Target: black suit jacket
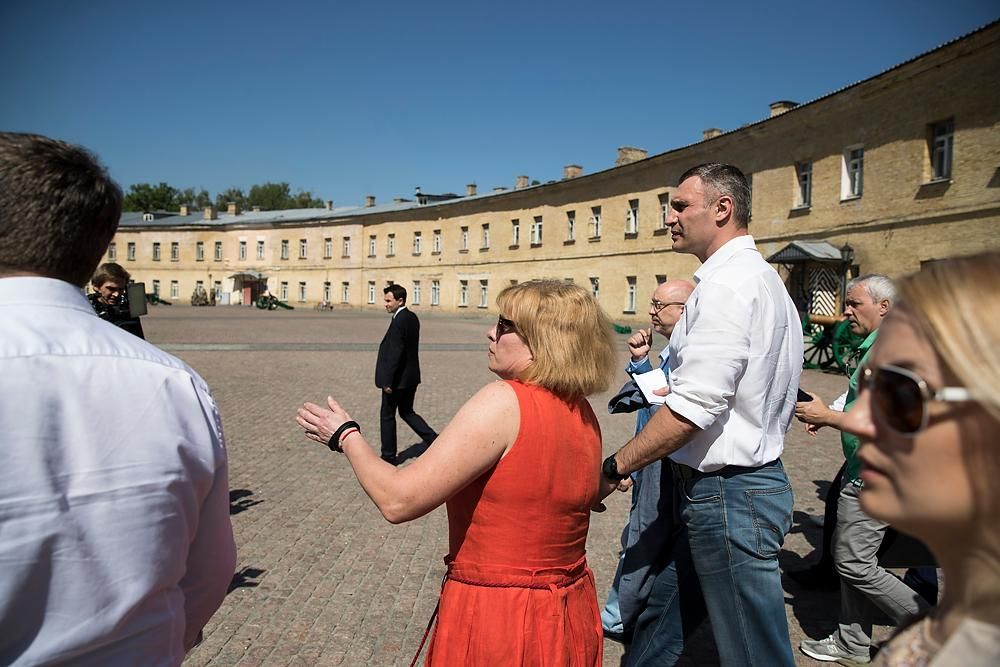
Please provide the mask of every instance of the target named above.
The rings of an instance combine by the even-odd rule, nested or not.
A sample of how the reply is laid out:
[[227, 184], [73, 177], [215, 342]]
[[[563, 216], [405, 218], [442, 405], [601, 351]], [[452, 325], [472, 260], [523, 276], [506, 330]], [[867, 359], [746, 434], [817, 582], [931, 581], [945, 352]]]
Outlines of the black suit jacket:
[[408, 309], [403, 308], [395, 314], [379, 347], [375, 375], [375, 385], [380, 388], [404, 389], [417, 386], [421, 382], [418, 354], [420, 325], [418, 317]]

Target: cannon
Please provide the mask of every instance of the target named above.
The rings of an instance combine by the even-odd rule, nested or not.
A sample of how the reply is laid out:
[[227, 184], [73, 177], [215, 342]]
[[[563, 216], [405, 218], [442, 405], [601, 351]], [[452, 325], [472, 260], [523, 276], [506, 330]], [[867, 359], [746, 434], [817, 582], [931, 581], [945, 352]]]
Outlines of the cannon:
[[262, 294], [256, 301], [255, 306], [261, 309], [272, 310], [280, 308], [291, 310], [295, 308], [270, 294]]
[[848, 375], [856, 365], [858, 350], [864, 338], [853, 333], [848, 320], [842, 316], [834, 316], [803, 313], [801, 317], [804, 337], [803, 368], [829, 370], [835, 368]]

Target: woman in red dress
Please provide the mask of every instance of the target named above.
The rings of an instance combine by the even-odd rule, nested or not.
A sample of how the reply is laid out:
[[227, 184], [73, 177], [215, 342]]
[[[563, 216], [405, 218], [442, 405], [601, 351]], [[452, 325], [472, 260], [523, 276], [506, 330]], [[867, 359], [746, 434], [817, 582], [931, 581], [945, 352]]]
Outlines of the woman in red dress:
[[597, 498], [602, 456], [599, 424], [585, 396], [608, 388], [617, 360], [610, 321], [590, 294], [581, 287], [558, 281], [534, 281], [508, 287], [497, 298], [501, 318], [489, 331], [489, 368], [502, 380], [483, 387], [462, 408], [426, 452], [406, 467], [397, 468], [379, 459], [339, 403], [328, 398], [329, 410], [307, 402], [298, 412], [297, 421], [311, 439], [343, 450], [362, 486], [388, 521], [398, 523], [415, 519], [447, 502], [450, 547], [436, 626], [427, 651], [426, 665], [504, 665], [590, 667], [602, 663], [602, 634], [593, 575], [586, 563], [585, 546], [591, 509]]

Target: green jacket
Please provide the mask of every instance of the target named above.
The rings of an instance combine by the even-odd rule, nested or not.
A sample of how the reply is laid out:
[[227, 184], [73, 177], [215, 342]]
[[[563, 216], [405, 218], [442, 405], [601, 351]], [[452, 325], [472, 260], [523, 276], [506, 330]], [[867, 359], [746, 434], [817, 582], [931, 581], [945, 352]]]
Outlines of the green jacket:
[[[858, 366], [850, 376], [848, 390], [844, 407], [844, 412], [848, 411], [857, 400], [859, 383], [862, 371], [866, 364], [872, 346], [876, 339], [878, 330], [874, 330], [868, 335], [859, 348], [861, 358]], [[841, 439], [843, 451], [847, 462], [845, 474], [847, 480], [855, 484], [859, 483], [860, 462], [857, 458], [857, 451], [860, 445], [860, 440], [854, 435], [841, 431]]]

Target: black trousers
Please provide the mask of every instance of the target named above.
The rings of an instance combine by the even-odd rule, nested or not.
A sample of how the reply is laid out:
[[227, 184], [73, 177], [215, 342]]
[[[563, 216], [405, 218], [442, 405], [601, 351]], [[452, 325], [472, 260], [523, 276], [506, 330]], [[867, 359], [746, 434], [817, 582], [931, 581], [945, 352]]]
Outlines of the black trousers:
[[437, 433], [412, 409], [417, 387], [396, 389], [390, 394], [383, 391], [381, 397], [380, 423], [381, 427], [381, 455], [387, 458], [396, 456], [397, 450], [396, 415], [397, 411], [399, 415], [408, 426], [425, 442], [430, 443], [437, 437]]

